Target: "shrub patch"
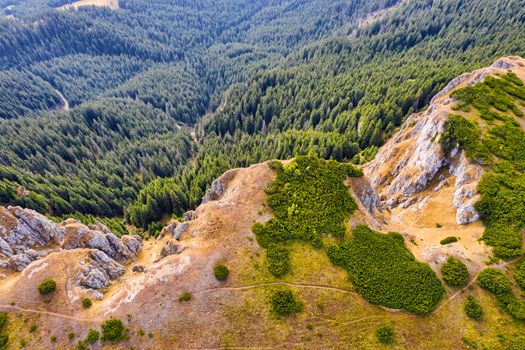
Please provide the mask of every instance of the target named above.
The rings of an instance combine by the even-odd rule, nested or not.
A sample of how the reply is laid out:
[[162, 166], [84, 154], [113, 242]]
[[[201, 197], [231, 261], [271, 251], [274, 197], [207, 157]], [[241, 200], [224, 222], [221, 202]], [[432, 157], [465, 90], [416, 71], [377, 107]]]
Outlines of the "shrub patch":
[[267, 250], [268, 269], [276, 276], [281, 276], [290, 271], [288, 252], [284, 244], [296, 240], [305, 241], [317, 248], [322, 247], [322, 237], [329, 236], [342, 240], [346, 231], [344, 220], [357, 209], [357, 205], [343, 182], [349, 176], [362, 176], [362, 171], [352, 165], [329, 160], [329, 161], [313, 157], [297, 157], [294, 161], [283, 167], [280, 163], [276, 162], [269, 163], [278, 176], [266, 191], [268, 195], [268, 203], [276, 217], [264, 224], [256, 223], [253, 227], [253, 231], [256, 235], [258, 243]]
[[301, 312], [303, 309], [304, 305], [295, 295], [291, 290], [287, 289], [285, 290], [281, 290], [275, 291], [271, 293], [269, 302], [272, 311], [275, 315], [279, 317]]
[[465, 264], [458, 259], [450, 257], [442, 266], [441, 271], [443, 279], [449, 286], [456, 287], [461, 287], [466, 285], [469, 277], [469, 273]]
[[442, 297], [443, 289], [439, 280], [431, 268], [426, 264], [417, 262], [411, 252], [406, 248], [403, 237], [398, 233], [383, 234], [372, 230], [366, 226], [360, 224], [352, 232], [350, 239], [338, 246], [329, 247], [328, 254], [333, 263], [344, 268], [348, 271], [350, 279], [358, 291], [371, 303], [404, 310], [418, 314], [425, 314], [431, 312], [436, 306]]

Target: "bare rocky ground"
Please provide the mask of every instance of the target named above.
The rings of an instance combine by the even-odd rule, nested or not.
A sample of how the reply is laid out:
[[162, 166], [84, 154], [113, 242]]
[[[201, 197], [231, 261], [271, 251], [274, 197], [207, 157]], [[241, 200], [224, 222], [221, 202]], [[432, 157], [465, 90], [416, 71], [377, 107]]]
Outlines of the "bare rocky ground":
[[[56, 225], [35, 212], [19, 208], [0, 208], [0, 264], [4, 278], [0, 282], [0, 309], [10, 313], [10, 345], [15, 349], [23, 338], [31, 349], [68, 349], [85, 336], [89, 328], [99, 328], [102, 322], [112, 317], [123, 320], [129, 330], [129, 340], [118, 343], [97, 343], [93, 348], [124, 349], [253, 349], [276, 348], [299, 349], [378, 349], [374, 331], [377, 324], [389, 320], [395, 323], [397, 341], [393, 349], [466, 349], [461, 337], [481, 339], [492, 348], [498, 349], [497, 334], [523, 329], [522, 325], [511, 325], [511, 319], [499, 310], [494, 299], [472, 283], [466, 288], [449, 290], [436, 311], [423, 318], [370, 305], [354, 292], [345, 272], [332, 266], [324, 252], [298, 242], [291, 247], [292, 274], [278, 280], [267, 272], [264, 256], [251, 230], [254, 221], [267, 221], [271, 216], [266, 204], [265, 189], [275, 176], [265, 163], [248, 168], [230, 170], [216, 181], [200, 207], [188, 214], [185, 223], [171, 221], [157, 240], [142, 241], [139, 237], [125, 236], [119, 239], [101, 225], [85, 226], [71, 219]], [[448, 94], [452, 89], [472, 83], [484, 76], [512, 69], [525, 81], [525, 60], [505, 57], [492, 67], [462, 76], [435, 98], [427, 111], [411, 116], [403, 128], [382, 148], [375, 161], [366, 165], [364, 178], [348, 180], [352, 192], [359, 202], [360, 210], [349, 219], [349, 227], [363, 222], [379, 230], [402, 232], [408, 246], [419, 260], [427, 262], [437, 271], [448, 255], [460, 257], [470, 268], [472, 279], [490, 257], [490, 251], [479, 239], [484, 229], [471, 208], [476, 197], [475, 188], [483, 172], [483, 168], [468, 162], [461, 152], [452, 157], [444, 157], [438, 139], [451, 104]], [[285, 285], [295, 290], [305, 303], [305, 310], [301, 314], [280, 320], [271, 315], [267, 305], [268, 291]], [[467, 292], [476, 295], [483, 302], [486, 318], [480, 325], [467, 320], [461, 309]], [[57, 281], [57, 290], [52, 296], [44, 297], [37, 292], [37, 285], [48, 277]], [[228, 265], [232, 273], [226, 282], [216, 281], [212, 268], [218, 263]], [[442, 247], [438, 241], [448, 236], [460, 237], [459, 242]], [[93, 306], [86, 311], [79, 302], [85, 295], [93, 299]], [[179, 296], [188, 290], [193, 296], [189, 302], [179, 302]], [[38, 325], [36, 332], [28, 332], [32, 324]], [[76, 333], [72, 340], [67, 337], [70, 332]], [[49, 339], [56, 335], [57, 343]]]

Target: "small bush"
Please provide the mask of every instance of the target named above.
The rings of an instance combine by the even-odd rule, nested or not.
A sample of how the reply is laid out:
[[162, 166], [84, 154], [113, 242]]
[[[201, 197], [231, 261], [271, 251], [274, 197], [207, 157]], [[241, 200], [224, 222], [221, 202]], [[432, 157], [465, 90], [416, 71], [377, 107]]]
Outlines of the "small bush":
[[34, 323], [33, 326], [32, 324], [29, 330], [30, 333], [34, 333], [37, 329], [37, 327]]
[[75, 350], [89, 350], [89, 348], [85, 343], [85, 342], [79, 340], [75, 348]]
[[100, 336], [100, 335], [98, 331], [94, 329], [89, 329], [88, 333], [86, 337], [85, 342], [89, 344], [94, 344], [99, 340]]
[[112, 341], [114, 342], [122, 340], [126, 338], [125, 333], [125, 329], [121, 320], [115, 319], [111, 319], [106, 321], [101, 325], [102, 331], [102, 341]]
[[68, 339], [71, 340], [76, 336], [74, 332], [69, 332], [68, 335]]
[[441, 246], [442, 245], [445, 245], [459, 241], [458, 240], [458, 238], [453, 236], [449, 236], [440, 241]]
[[225, 281], [228, 278], [230, 270], [229, 272], [229, 268], [222, 264], [216, 264], [214, 268], [214, 274], [217, 280], [221, 281]]
[[53, 335], [53, 336], [50, 337], [50, 341], [52, 342], [56, 342], [57, 341], [57, 337]]
[[9, 341], [9, 334], [5, 333], [0, 333], [0, 348], [5, 347]]
[[179, 302], [186, 302], [192, 299], [192, 296], [190, 292], [184, 292], [179, 298]]
[[8, 319], [8, 314], [5, 312], [0, 312], [0, 330], [2, 330], [7, 323]]
[[56, 289], [56, 282], [52, 279], [47, 279], [38, 285], [38, 290], [41, 295], [46, 295], [51, 293], [55, 291]]
[[383, 344], [393, 344], [395, 339], [395, 335], [393, 326], [390, 324], [384, 324], [379, 326], [378, 326], [376, 330], [376, 336], [379, 342]]
[[468, 281], [469, 275], [467, 268], [460, 260], [451, 257], [441, 266], [441, 271], [443, 279], [448, 285], [455, 287], [461, 287], [466, 285]]
[[91, 307], [92, 306], [92, 302], [90, 298], [85, 298], [83, 299], [82, 300], [82, 305], [84, 309], [87, 309]]
[[270, 302], [271, 310], [278, 316], [286, 316], [292, 314], [301, 312], [303, 309], [303, 303], [295, 297], [294, 293], [290, 290], [280, 290], [272, 293], [270, 297]]
[[469, 295], [466, 301], [464, 306], [464, 310], [467, 316], [472, 319], [478, 321], [480, 321], [483, 317], [483, 310], [481, 306], [478, 302], [473, 296]]
[[279, 277], [283, 276], [290, 271], [290, 262], [288, 250], [272, 244], [267, 248], [267, 257], [268, 269], [274, 276]]
[[501, 272], [493, 268], [487, 268], [480, 273], [478, 277], [478, 282], [481, 287], [488, 290], [493, 293], [497, 296], [507, 294], [512, 292], [510, 283], [506, 276]]

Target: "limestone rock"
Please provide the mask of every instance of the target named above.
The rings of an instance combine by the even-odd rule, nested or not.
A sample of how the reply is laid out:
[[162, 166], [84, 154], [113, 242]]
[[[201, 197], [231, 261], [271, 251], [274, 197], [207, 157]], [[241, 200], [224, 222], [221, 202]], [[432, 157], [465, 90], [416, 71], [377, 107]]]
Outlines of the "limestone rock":
[[182, 235], [182, 234], [186, 232], [188, 228], [188, 224], [189, 223], [185, 222], [178, 225], [173, 234], [173, 236], [176, 240], [180, 240]]
[[103, 252], [99, 250], [91, 250], [90, 257], [84, 264], [85, 268], [81, 271], [77, 281], [77, 284], [85, 288], [96, 290], [107, 288], [111, 281], [119, 277], [125, 273], [125, 268], [120, 264], [111, 258]]
[[179, 254], [183, 252], [185, 248], [179, 245], [176, 240], [172, 239], [173, 240], [170, 240], [162, 250], [160, 255], [162, 259], [163, 258], [169, 255]]
[[224, 174], [218, 179], [214, 180], [211, 185], [210, 189], [208, 189], [202, 201], [202, 204], [205, 204], [211, 201], [215, 201], [221, 198], [225, 191], [228, 183], [233, 179], [237, 171], [238, 170], [230, 170]]
[[18, 207], [0, 207], [0, 267], [17, 271], [21, 271], [32, 262], [54, 251], [61, 249], [67, 249], [88, 248], [100, 250], [113, 259], [124, 262], [135, 259], [141, 250], [143, 245], [141, 237], [125, 235], [120, 239], [101, 223], [93, 224], [86, 226], [73, 219], [66, 220], [60, 224], [55, 224], [44, 216], [32, 210]]
[[191, 210], [185, 213], [185, 221], [189, 221], [196, 220], [197, 218], [197, 213], [195, 211]]
[[65, 226], [67, 231], [63, 247], [65, 249], [90, 248], [100, 250], [112, 258], [119, 261], [124, 261], [134, 259], [142, 247], [142, 240], [136, 236], [124, 236], [121, 240], [102, 224], [86, 226], [76, 222], [74, 223], [70, 222]]
[[175, 233], [175, 231], [180, 222], [176, 220], [171, 220], [168, 225], [163, 228], [161, 232], [161, 236], [165, 236], [167, 234], [171, 235], [172, 237]]
[[44, 246], [49, 243], [55, 244], [59, 245], [63, 238], [65, 231], [54, 223], [41, 214], [33, 210], [10, 206], [6, 208], [0, 206], [0, 236], [8, 245], [23, 245], [27, 247], [40, 246]]

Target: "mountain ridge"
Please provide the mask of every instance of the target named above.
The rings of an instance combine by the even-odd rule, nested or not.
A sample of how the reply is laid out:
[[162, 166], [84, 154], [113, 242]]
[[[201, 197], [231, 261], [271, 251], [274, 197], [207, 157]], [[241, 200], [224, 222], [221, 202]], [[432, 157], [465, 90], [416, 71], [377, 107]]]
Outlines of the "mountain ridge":
[[[351, 346], [368, 350], [376, 346], [367, 329], [381, 320], [392, 319], [402, 331], [399, 347], [435, 348], [438, 343], [445, 348], [466, 348], [459, 335], [446, 337], [449, 322], [473, 332], [465, 318], [457, 314], [466, 290], [471, 287], [484, 302], [489, 326], [497, 328], [509, 318], [491, 304], [490, 294], [476, 287], [471, 276], [468, 287], [446, 290], [445, 300], [427, 318], [368, 304], [354, 289], [343, 270], [332, 266], [323, 251], [298, 242], [291, 245], [291, 263], [294, 273], [279, 280], [266, 270], [265, 252], [258, 245], [252, 227], [254, 222], [264, 223], [272, 218], [265, 191], [276, 176], [270, 161], [249, 167], [230, 170], [214, 182], [203, 202], [195, 211], [187, 213], [185, 222], [171, 221], [157, 240], [146, 240], [121, 270], [117, 265], [116, 281], [101, 288], [86, 289], [76, 282], [84, 264], [96, 264], [94, 257], [106, 248], [81, 239], [84, 245], [72, 244], [70, 249], [56, 251], [28, 265], [21, 274], [14, 273], [3, 280], [0, 292], [0, 309], [36, 313], [31, 319], [42, 333], [39, 344], [32, 344], [33, 348], [47, 348], [53, 344], [42, 336], [51, 332], [61, 344], [68, 344], [67, 333], [75, 330], [82, 340], [89, 327], [95, 327], [110, 317], [127, 321], [131, 337], [121, 345], [149, 349], [243, 347], [247, 344], [257, 344], [263, 347], [288, 347]], [[489, 247], [479, 242], [484, 225], [472, 216], [461, 226], [454, 200], [457, 190], [464, 196], [463, 186], [473, 189], [482, 174], [480, 166], [470, 162], [460, 150], [449, 156], [445, 155], [436, 135], [444, 132], [444, 123], [454, 101], [449, 95], [456, 89], [484, 79], [487, 75], [515, 70], [523, 80], [524, 60], [520, 58], [502, 58], [496, 65], [461, 77], [439, 94], [427, 111], [412, 115], [401, 129], [379, 152], [375, 160], [364, 165], [364, 177], [346, 180], [361, 208], [346, 221], [351, 229], [363, 223], [379, 230], [401, 232], [407, 246], [419, 261], [427, 262], [439, 275], [441, 266], [449, 256], [460, 258], [467, 266], [472, 276], [477, 276], [491, 255]], [[280, 286], [294, 288], [307, 303], [305, 313], [287, 320], [275, 320], [266, 307], [266, 291]], [[110, 235], [102, 225], [87, 227], [71, 220], [56, 225], [28, 209], [10, 208], [1, 210], [35, 215], [48, 226], [69, 228], [71, 237], [78, 237], [77, 232], [87, 231], [92, 238]], [[47, 278], [56, 278], [60, 287], [50, 299], [38, 295], [37, 284]], [[226, 282], [218, 282], [213, 275], [213, 268], [218, 262], [230, 266], [231, 275]], [[449, 235], [460, 237], [459, 243], [442, 246], [439, 241]], [[95, 299], [93, 307], [84, 311], [79, 301], [86, 296]], [[312, 337], [308, 325], [313, 323], [323, 335]], [[177, 300], [185, 292], [190, 292], [193, 298], [187, 303]], [[2, 237], [14, 229], [2, 220]], [[473, 171], [467, 183], [452, 181]], [[493, 344], [494, 331], [488, 331], [484, 339]], [[152, 337], [139, 337], [140, 330], [152, 331]], [[22, 328], [12, 333], [17, 337], [27, 336]], [[436, 327], [419, 327], [422, 321]], [[466, 195], [467, 204], [477, 196]], [[109, 344], [108, 348], [121, 348], [120, 344]], [[502, 268], [509, 263], [499, 263], [492, 266]], [[414, 144], [421, 138], [427, 145]], [[16, 325], [23, 321], [13, 316]], [[314, 306], [309, 300], [319, 300]], [[292, 164], [293, 159], [281, 163]], [[401, 152], [402, 157], [392, 155]], [[50, 232], [40, 229], [44, 235]]]

